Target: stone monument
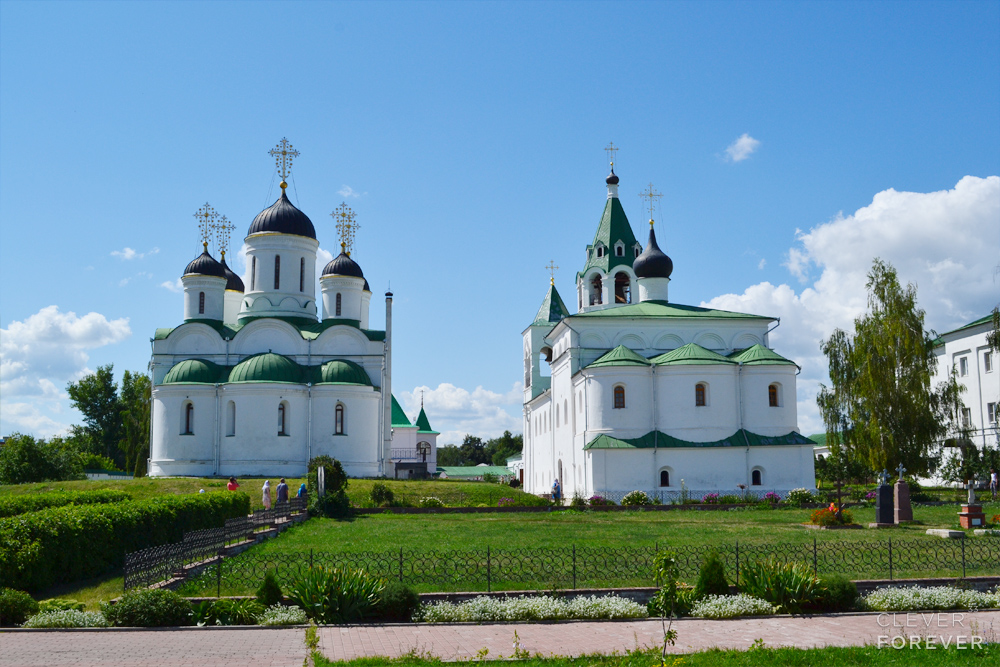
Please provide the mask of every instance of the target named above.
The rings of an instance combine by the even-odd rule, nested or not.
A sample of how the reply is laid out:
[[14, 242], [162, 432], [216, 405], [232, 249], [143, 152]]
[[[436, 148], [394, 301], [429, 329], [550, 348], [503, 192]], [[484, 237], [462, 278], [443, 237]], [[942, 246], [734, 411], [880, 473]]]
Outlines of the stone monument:
[[896, 469], [899, 475], [898, 479], [894, 486], [894, 506], [895, 504], [894, 519], [896, 524], [913, 521], [913, 515], [908, 484], [904, 479], [903, 475], [906, 471], [901, 462]]
[[887, 471], [883, 470], [879, 475], [879, 485], [876, 490], [876, 504], [875, 523], [885, 525], [895, 525], [894, 509], [893, 488], [888, 484], [889, 476]]
[[985, 525], [986, 519], [981, 506], [977, 501], [975, 494], [975, 480], [969, 480], [967, 485], [968, 491], [967, 503], [962, 505], [959, 514], [960, 524], [963, 529], [977, 528], [981, 528]]

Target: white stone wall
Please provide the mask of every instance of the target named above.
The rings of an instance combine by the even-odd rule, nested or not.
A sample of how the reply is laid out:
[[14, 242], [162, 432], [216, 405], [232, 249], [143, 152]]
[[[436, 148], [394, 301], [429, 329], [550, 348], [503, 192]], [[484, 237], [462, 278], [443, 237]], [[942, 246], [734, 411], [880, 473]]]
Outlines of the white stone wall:
[[[249, 282], [244, 284], [246, 289], [239, 317], [286, 316], [317, 318], [317, 308], [315, 296], [315, 269], [318, 241], [307, 237], [274, 233], [259, 233], [246, 237], [247, 253], [246, 261], [250, 271]], [[281, 259], [279, 269], [279, 288], [274, 290], [275, 259], [278, 255]], [[300, 267], [304, 273], [300, 284]]]
[[[990, 351], [986, 341], [987, 333], [992, 330], [992, 324], [988, 322], [976, 327], [943, 336], [945, 344], [935, 349], [937, 365], [932, 381], [932, 387], [944, 382], [953, 368], [958, 371], [958, 382], [966, 388], [961, 400], [969, 412], [971, 426], [976, 432], [975, 440], [978, 445], [997, 446], [997, 421], [989, 422], [989, 404], [1000, 405], [1000, 354]], [[987, 370], [986, 353], [990, 353], [991, 370]], [[964, 359], [965, 375], [961, 373]]]
[[[197, 275], [186, 275], [181, 278], [184, 291], [184, 320], [201, 319], [224, 321], [224, 299], [226, 280], [220, 277]], [[199, 312], [200, 296], [203, 292], [205, 296], [204, 314]]]
[[[349, 319], [367, 322], [367, 302], [363, 301], [363, 291], [364, 279], [350, 276], [328, 275], [320, 278], [323, 302], [323, 319], [335, 318], [340, 319]], [[341, 297], [341, 315], [336, 315], [336, 297], [339, 293]]]

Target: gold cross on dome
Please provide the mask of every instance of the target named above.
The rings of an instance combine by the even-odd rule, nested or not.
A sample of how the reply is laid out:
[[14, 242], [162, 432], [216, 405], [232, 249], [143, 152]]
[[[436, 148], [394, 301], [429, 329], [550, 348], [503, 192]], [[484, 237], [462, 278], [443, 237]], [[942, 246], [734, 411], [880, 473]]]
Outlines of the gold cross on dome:
[[269, 151], [269, 155], [275, 157], [276, 167], [282, 179], [283, 187], [285, 187], [285, 181], [292, 168], [293, 158], [298, 157], [300, 153], [294, 149], [290, 143], [286, 138], [282, 138], [275, 147]]
[[614, 146], [613, 142], [609, 142], [609, 144], [604, 149], [608, 155], [610, 162], [613, 168], [616, 154], [619, 149], [618, 147]]
[[657, 204], [658, 199], [662, 198], [663, 194], [654, 190], [652, 183], [649, 183], [647, 189], [639, 194], [640, 197], [646, 200], [650, 213], [650, 224], [652, 224], [654, 210]]
[[198, 221], [200, 237], [206, 252], [208, 244], [215, 229], [215, 225], [218, 218], [218, 214], [212, 206], [207, 203], [197, 211], [194, 216]]
[[228, 250], [231, 232], [236, 226], [232, 223], [223, 215], [218, 220], [214, 225], [214, 229], [216, 237], [216, 245], [223, 260]]
[[561, 268], [554, 264], [554, 260], [550, 260], [550, 263], [545, 267], [550, 273], [550, 285], [554, 285], [554, 275], [555, 271]]
[[345, 248], [345, 252], [348, 256], [352, 253], [356, 230], [360, 228], [360, 224], [356, 222], [356, 215], [354, 211], [346, 205], [346, 201], [341, 204], [331, 215], [335, 221], [335, 226], [340, 236], [341, 241]]

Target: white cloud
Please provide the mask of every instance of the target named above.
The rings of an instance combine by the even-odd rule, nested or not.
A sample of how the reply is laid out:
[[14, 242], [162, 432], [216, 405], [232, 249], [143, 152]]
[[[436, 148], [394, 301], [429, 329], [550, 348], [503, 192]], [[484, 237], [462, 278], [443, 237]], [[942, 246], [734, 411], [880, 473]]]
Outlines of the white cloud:
[[747, 159], [760, 146], [761, 142], [748, 134], [744, 133], [725, 149], [727, 155], [727, 159], [732, 162], [738, 162]]
[[159, 248], [155, 247], [146, 253], [140, 253], [130, 247], [126, 247], [120, 251], [116, 250], [111, 252], [110, 254], [124, 261], [129, 261], [135, 259], [141, 259], [149, 255], [154, 255], [159, 253]]
[[[12, 321], [6, 329], [0, 329], [0, 395], [4, 396], [0, 408], [0, 430], [5, 433], [20, 429], [47, 437], [66, 429], [67, 425], [52, 419], [51, 415], [63, 412], [65, 396], [60, 388], [88, 373], [89, 350], [123, 341], [131, 335], [128, 318], [110, 320], [95, 311], [80, 317], [72, 312], [63, 313], [54, 305], [43, 308], [23, 321]], [[11, 401], [19, 398], [28, 400], [21, 402]]]
[[166, 281], [161, 283], [160, 286], [172, 292], [177, 293], [183, 293], [183, 285], [181, 280], [182, 279], [178, 278], [174, 281]]
[[132, 276], [121, 279], [118, 283], [119, 287], [123, 287], [138, 278], [145, 278], [150, 279], [153, 277], [151, 273], [147, 272], [138, 272]]
[[759, 270], [763, 270], [765, 268], [767, 261], [763, 258], [759, 260], [758, 267]]
[[367, 192], [363, 193], [358, 192], [354, 190], [351, 186], [345, 184], [338, 192], [342, 197], [349, 198], [358, 198], [364, 195], [367, 195]]
[[997, 285], [993, 275], [1000, 249], [997, 221], [1000, 217], [1000, 177], [979, 178], [966, 175], [953, 189], [929, 193], [899, 192], [891, 189], [876, 194], [871, 204], [848, 216], [840, 215], [805, 232], [797, 232], [797, 245], [790, 249], [785, 266], [794, 277], [807, 284], [798, 292], [788, 285], [765, 282], [747, 288], [742, 294], [723, 294], [703, 304], [711, 307], [781, 317], [781, 325], [770, 336], [775, 350], [803, 366], [798, 382], [799, 427], [807, 434], [823, 430], [814, 399], [820, 382], [828, 383], [827, 363], [818, 346], [836, 327], [848, 329], [867, 306], [866, 277], [876, 256], [894, 265], [902, 283], [914, 282], [918, 289], [918, 303], [926, 312], [926, 327], [944, 331], [985, 315], [997, 302]]
[[396, 394], [411, 421], [419, 414], [422, 390], [425, 410], [432, 427], [441, 432], [438, 441], [439, 445], [460, 444], [467, 433], [486, 439], [499, 436], [506, 430], [516, 433], [521, 432], [521, 418], [511, 413], [520, 413], [523, 396], [523, 386], [516, 382], [507, 393], [499, 393], [478, 386], [472, 391], [447, 383], [441, 383], [435, 390], [425, 386], [416, 388], [411, 392], [402, 391]]

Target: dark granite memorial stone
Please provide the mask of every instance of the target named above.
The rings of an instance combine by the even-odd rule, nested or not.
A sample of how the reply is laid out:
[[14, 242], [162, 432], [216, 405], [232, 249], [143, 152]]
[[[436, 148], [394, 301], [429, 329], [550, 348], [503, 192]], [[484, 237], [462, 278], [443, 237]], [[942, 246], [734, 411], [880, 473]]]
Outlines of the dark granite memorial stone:
[[876, 492], [876, 509], [875, 522], [881, 524], [895, 524], [894, 507], [894, 488], [886, 483], [877, 487]]

